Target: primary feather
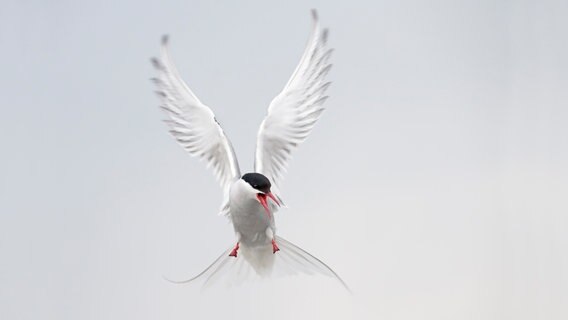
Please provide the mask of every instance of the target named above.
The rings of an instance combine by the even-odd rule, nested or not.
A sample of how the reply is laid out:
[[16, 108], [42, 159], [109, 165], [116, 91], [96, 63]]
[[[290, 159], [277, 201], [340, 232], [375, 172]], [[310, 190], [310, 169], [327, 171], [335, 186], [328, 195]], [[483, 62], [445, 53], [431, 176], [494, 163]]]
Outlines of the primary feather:
[[257, 137], [257, 144], [255, 158], [255, 171], [264, 174], [274, 185], [278, 186], [286, 169], [291, 156], [291, 152], [302, 142], [306, 139], [324, 110], [323, 105], [327, 98], [325, 93], [331, 83], [324, 80], [332, 65], [329, 60], [333, 49], [327, 49], [327, 29], [320, 30], [317, 14], [313, 10], [312, 14], [314, 22], [313, 31], [300, 61], [293, 74], [282, 91], [273, 99], [268, 108], [268, 113], [261, 125]]
[[201, 102], [180, 77], [169, 55], [168, 48], [168, 39], [165, 35], [162, 40], [161, 57], [152, 59], [154, 67], [158, 70], [158, 77], [153, 80], [157, 87], [157, 91], [162, 103], [161, 107], [165, 112], [168, 118], [165, 122], [169, 126], [171, 135], [176, 139], [179, 144], [193, 156], [198, 157], [206, 162], [207, 166], [212, 168], [215, 176], [225, 193], [221, 213], [228, 214], [229, 207], [228, 198], [228, 190], [232, 182], [240, 178], [240, 169], [232, 146], [210, 108]]

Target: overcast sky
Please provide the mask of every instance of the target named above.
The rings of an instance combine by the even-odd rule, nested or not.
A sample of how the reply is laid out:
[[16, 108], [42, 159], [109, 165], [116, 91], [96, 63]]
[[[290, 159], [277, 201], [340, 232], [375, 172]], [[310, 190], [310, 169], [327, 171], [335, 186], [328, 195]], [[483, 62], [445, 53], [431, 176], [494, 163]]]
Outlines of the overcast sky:
[[[568, 319], [568, 165], [568, 1], [420, 0], [376, 1], [1, 1], [0, 9], [0, 109], [0, 319], [8, 319], [358, 319]], [[327, 110], [310, 137], [295, 154], [281, 192], [289, 207], [277, 214], [278, 232], [331, 265], [353, 289], [352, 296], [330, 277], [300, 276], [201, 292], [198, 286], [176, 286], [162, 280], [162, 275], [182, 280], [198, 273], [235, 241], [227, 219], [217, 216], [222, 191], [204, 165], [191, 157], [168, 135], [149, 79], [155, 75], [148, 58], [158, 54], [160, 35], [170, 34], [172, 55], [182, 76], [202, 101], [212, 107], [237, 151], [243, 173], [252, 170], [256, 131], [271, 99], [282, 89], [300, 57], [310, 31], [310, 8], [318, 8], [322, 25], [330, 28], [330, 44], [335, 50]]]

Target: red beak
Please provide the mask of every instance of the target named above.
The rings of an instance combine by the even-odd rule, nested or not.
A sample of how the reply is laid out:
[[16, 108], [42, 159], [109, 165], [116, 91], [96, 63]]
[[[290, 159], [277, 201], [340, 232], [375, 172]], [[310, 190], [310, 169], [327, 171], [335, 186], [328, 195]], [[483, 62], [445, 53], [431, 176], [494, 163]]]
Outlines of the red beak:
[[269, 192], [266, 194], [258, 193], [257, 196], [258, 201], [259, 201], [264, 208], [269, 218], [271, 217], [271, 215], [267, 200], [267, 196], [271, 199], [279, 206], [281, 205], [274, 195], [270, 192]]
[[280, 204], [276, 197], [270, 192], [266, 195], [271, 199], [279, 206], [280, 206]]

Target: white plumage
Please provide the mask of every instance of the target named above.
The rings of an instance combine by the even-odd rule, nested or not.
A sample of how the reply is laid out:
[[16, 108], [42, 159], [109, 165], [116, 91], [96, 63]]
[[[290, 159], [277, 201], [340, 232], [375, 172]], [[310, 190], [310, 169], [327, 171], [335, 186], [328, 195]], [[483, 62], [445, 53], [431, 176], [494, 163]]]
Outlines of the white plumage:
[[331, 68], [330, 59], [333, 50], [326, 48], [327, 36], [327, 30], [320, 30], [315, 11], [313, 12], [314, 24], [312, 33], [299, 64], [283, 90], [273, 99], [268, 108], [268, 113], [260, 126], [257, 138], [257, 145], [255, 159], [255, 171], [264, 174], [274, 185], [278, 186], [284, 173], [292, 151], [302, 142], [306, 139], [324, 110], [323, 105], [327, 97], [325, 93], [331, 83], [326, 81], [325, 77]]
[[309, 40], [299, 64], [282, 91], [273, 99], [268, 108], [268, 112], [259, 129], [255, 157], [255, 172], [242, 176], [232, 145], [209, 107], [201, 102], [180, 77], [169, 55], [167, 36], [163, 37], [160, 59], [151, 59], [159, 75], [153, 80], [162, 103], [161, 107], [168, 117], [165, 121], [177, 142], [192, 155], [203, 160], [213, 171], [224, 192], [221, 212], [229, 217], [234, 227], [238, 242], [233, 250], [228, 250], [202, 273], [186, 282], [205, 277], [207, 284], [236, 270], [251, 269], [246, 272], [237, 272], [228, 278], [238, 282], [246, 273], [264, 277], [272, 274], [278, 266], [287, 273], [320, 273], [333, 276], [343, 282], [328, 266], [302, 249], [277, 236], [275, 227], [274, 214], [282, 202], [278, 189], [292, 152], [298, 145], [306, 139], [324, 110], [323, 105], [327, 97], [325, 93], [331, 83], [324, 80], [331, 67], [330, 60], [332, 50], [327, 48], [327, 30], [320, 29], [316, 12], [312, 11], [314, 26]]

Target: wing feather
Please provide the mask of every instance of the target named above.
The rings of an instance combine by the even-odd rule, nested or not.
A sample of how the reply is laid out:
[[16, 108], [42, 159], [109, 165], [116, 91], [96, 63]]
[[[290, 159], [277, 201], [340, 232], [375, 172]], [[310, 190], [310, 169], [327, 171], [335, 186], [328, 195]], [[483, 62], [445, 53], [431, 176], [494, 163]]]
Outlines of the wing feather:
[[278, 186], [285, 171], [293, 150], [306, 139], [324, 110], [323, 105], [328, 98], [325, 94], [331, 83], [324, 80], [332, 66], [330, 60], [333, 50], [327, 47], [327, 30], [320, 30], [317, 14], [314, 9], [312, 13], [314, 23], [312, 32], [301, 59], [294, 72], [282, 91], [273, 99], [268, 108], [268, 113], [261, 125], [257, 137], [257, 144], [255, 156], [255, 171], [263, 174], [271, 180], [272, 184]]
[[153, 58], [152, 62], [158, 73], [158, 77], [152, 79], [157, 88], [157, 93], [161, 101], [161, 108], [168, 118], [164, 121], [169, 128], [169, 133], [176, 139], [179, 144], [193, 156], [205, 161], [208, 168], [212, 168], [214, 175], [226, 194], [220, 211], [228, 215], [228, 190], [232, 182], [240, 177], [240, 171], [237, 159], [231, 144], [210, 108], [202, 103], [186, 84], [180, 76], [170, 57], [168, 50], [168, 39], [165, 35], [162, 39], [161, 54], [160, 58]]

